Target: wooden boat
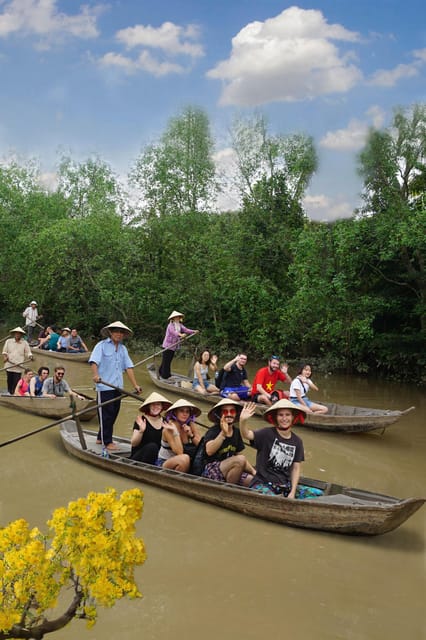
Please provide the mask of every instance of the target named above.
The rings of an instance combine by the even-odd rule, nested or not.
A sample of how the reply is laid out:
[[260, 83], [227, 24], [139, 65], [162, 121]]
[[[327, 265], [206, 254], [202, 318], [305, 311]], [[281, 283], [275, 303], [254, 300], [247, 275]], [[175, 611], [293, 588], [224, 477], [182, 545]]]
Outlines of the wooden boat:
[[[329, 432], [338, 432], [351, 434], [378, 430], [383, 431], [402, 417], [414, 409], [414, 406], [402, 411], [396, 410], [388, 410], [368, 408], [332, 403], [321, 403], [328, 407], [328, 414], [307, 414], [304, 426], [315, 430]], [[214, 404], [223, 398], [215, 394], [202, 395], [192, 390], [192, 382], [188, 377], [174, 373], [171, 378], [166, 380], [158, 377], [157, 369], [154, 364], [149, 364], [147, 368], [152, 381], [157, 386], [182, 396], [188, 396]], [[257, 403], [256, 415], [262, 415], [267, 407]]]
[[34, 356], [53, 358], [60, 360], [67, 360], [77, 362], [88, 362], [90, 354], [90, 352], [72, 353], [53, 351], [37, 348], [39, 347], [31, 347], [32, 352]]
[[70, 454], [101, 469], [113, 472], [132, 480], [143, 482], [204, 502], [232, 510], [247, 515], [285, 525], [336, 533], [358, 535], [377, 535], [392, 531], [404, 522], [424, 504], [425, 498], [412, 498], [402, 499], [306, 478], [300, 480], [305, 484], [322, 489], [325, 493], [321, 497], [303, 500], [285, 499], [279, 496], [268, 496], [249, 489], [176, 471], [165, 469], [129, 459], [130, 440], [114, 436], [114, 441], [121, 449], [105, 458], [102, 454], [102, 447], [96, 443], [97, 432], [78, 429], [74, 419], [61, 423], [60, 432], [63, 444]]
[[[14, 396], [2, 393], [0, 396], [0, 406], [3, 406], [52, 419], [57, 419], [64, 418], [71, 415], [72, 411], [69, 397], [48, 398], [44, 397]], [[79, 395], [84, 395], [84, 399], [76, 398], [76, 412], [84, 411], [79, 418], [84, 421], [89, 421], [95, 417], [97, 410], [96, 400], [79, 392]]]

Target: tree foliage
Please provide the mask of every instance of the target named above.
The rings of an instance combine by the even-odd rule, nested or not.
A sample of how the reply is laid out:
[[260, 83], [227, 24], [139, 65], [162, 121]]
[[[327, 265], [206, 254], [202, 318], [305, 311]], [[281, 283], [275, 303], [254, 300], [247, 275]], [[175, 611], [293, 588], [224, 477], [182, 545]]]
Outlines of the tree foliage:
[[200, 108], [186, 107], [180, 115], [171, 119], [166, 130], [157, 144], [149, 144], [137, 160], [131, 175], [132, 181], [140, 193], [140, 207], [147, 219], [174, 213], [181, 213], [205, 210], [214, 198], [216, 188], [215, 175], [215, 166], [212, 158], [213, 144], [207, 115]]
[[[396, 111], [390, 128], [371, 131], [359, 158], [359, 169], [364, 181], [364, 206], [351, 218], [330, 224], [310, 222], [303, 209], [303, 196], [318, 163], [312, 139], [302, 134], [272, 136], [262, 115], [236, 122], [232, 132], [241, 200], [240, 209], [219, 214], [214, 211], [216, 180], [208, 118], [203, 111], [191, 106], [170, 121], [163, 135], [139, 157], [132, 173], [133, 199], [125, 193], [111, 169], [97, 157], [80, 163], [63, 157], [58, 168], [59, 188], [51, 192], [42, 187], [37, 164], [11, 162], [0, 167], [0, 311], [13, 326], [22, 321], [22, 309], [35, 297], [47, 323], [77, 326], [85, 336], [95, 335], [112, 318], [122, 318], [146, 342], [160, 343], [169, 312], [175, 308], [184, 310], [189, 327], [201, 329], [201, 341], [220, 352], [242, 348], [254, 357], [280, 352], [292, 358], [315, 357], [332, 367], [425, 381], [425, 289], [426, 219], [424, 189], [426, 181], [425, 142], [426, 108], [419, 104], [409, 109]], [[132, 215], [134, 198], [141, 216]]]
[[49, 533], [44, 535], [38, 528], [30, 528], [27, 522], [22, 519], [11, 523], [0, 531], [0, 570], [2, 585], [0, 592], [0, 639], [16, 638], [41, 639], [47, 634], [63, 627], [75, 618], [85, 619], [89, 628], [95, 624], [98, 606], [110, 607], [123, 597], [137, 598], [141, 596], [134, 579], [134, 568], [144, 563], [146, 558], [143, 540], [135, 535], [135, 523], [142, 516], [143, 494], [139, 489], [126, 490], [118, 498], [114, 489], [110, 489], [105, 493], [89, 493], [87, 497], [69, 503], [67, 507], [56, 509], [48, 523]]

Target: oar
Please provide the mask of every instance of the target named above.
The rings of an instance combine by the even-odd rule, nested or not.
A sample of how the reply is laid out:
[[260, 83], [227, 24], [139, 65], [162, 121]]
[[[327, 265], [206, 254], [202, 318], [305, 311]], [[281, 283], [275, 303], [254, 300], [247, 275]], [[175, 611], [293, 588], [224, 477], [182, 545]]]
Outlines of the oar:
[[0, 368], [0, 371], [3, 371], [13, 366], [14, 367], [26, 368], [22, 366], [31, 361], [31, 359], [27, 359], [20, 363], [16, 364], [9, 361], [9, 367], [5, 366], [2, 368]]
[[[135, 367], [140, 365], [144, 363], [158, 355], [162, 354], [166, 350], [179, 345], [180, 344], [185, 340], [189, 339], [195, 335], [199, 335], [199, 331], [198, 333], [190, 334], [186, 335], [178, 341], [168, 347], [164, 348], [142, 360], [137, 362], [134, 366]], [[108, 383], [103, 383], [106, 384]]]
[[[93, 405], [81, 410], [77, 412], [73, 411], [70, 415], [63, 417], [49, 424], [36, 429], [11, 439], [0, 444], [0, 448], [31, 436], [51, 428], [69, 419], [74, 419], [79, 416], [89, 411], [93, 411]], [[113, 402], [117, 401], [121, 397], [115, 397], [117, 398], [110, 399], [102, 403], [97, 404], [96, 407], [104, 406]], [[54, 402], [53, 398], [51, 402]]]
[[[127, 391], [123, 389], [105, 381], [103, 379], [99, 379], [98, 384], [102, 384], [107, 386], [117, 391], [122, 395], [126, 395], [134, 398], [141, 402], [145, 401], [144, 400], [141, 396], [135, 393]], [[113, 401], [118, 399], [116, 397]]]

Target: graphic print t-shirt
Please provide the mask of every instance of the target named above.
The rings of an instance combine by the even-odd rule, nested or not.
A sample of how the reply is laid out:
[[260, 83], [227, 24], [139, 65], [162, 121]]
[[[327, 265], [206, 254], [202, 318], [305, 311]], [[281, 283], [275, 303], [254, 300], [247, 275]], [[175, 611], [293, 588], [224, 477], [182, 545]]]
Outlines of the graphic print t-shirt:
[[293, 433], [289, 439], [282, 438], [275, 428], [268, 427], [254, 432], [253, 446], [257, 449], [256, 468], [257, 472], [255, 477], [255, 481], [266, 483], [270, 482], [278, 484], [282, 484], [289, 480], [291, 476], [291, 468], [294, 462], [302, 462], [304, 459], [304, 452], [303, 443], [300, 437]]

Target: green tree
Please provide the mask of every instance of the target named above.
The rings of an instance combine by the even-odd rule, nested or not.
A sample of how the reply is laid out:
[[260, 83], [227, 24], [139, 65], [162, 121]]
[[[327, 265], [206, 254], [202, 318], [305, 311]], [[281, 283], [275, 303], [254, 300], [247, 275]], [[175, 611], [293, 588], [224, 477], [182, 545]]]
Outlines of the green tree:
[[130, 175], [131, 181], [139, 191], [139, 207], [145, 218], [192, 211], [203, 211], [211, 208], [214, 201], [217, 187], [215, 176], [215, 165], [212, 158], [213, 146], [208, 117], [202, 109], [194, 107], [186, 107], [181, 114], [171, 119], [159, 142], [148, 146], [138, 158]]

